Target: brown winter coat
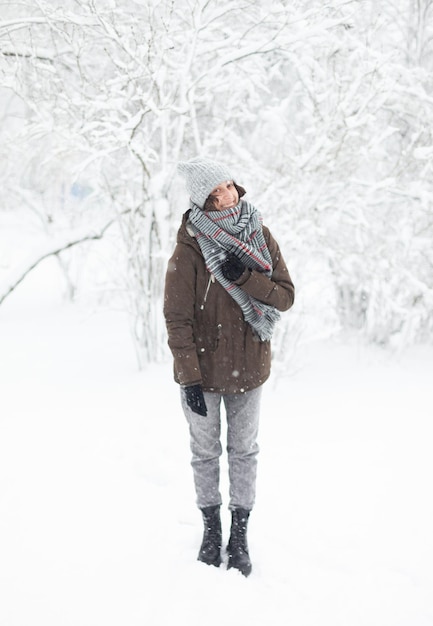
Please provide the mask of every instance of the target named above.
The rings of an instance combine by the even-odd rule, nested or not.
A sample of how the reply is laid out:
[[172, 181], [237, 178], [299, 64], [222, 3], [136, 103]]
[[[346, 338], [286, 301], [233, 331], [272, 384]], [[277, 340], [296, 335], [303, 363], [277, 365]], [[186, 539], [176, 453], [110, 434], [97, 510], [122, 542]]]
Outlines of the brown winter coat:
[[[241, 308], [206, 268], [202, 254], [196, 239], [187, 230], [188, 211], [183, 217], [174, 252], [168, 263], [165, 286], [164, 312], [168, 334], [168, 343], [174, 357], [174, 379], [182, 385], [202, 384], [204, 390], [222, 393], [241, 393], [262, 385], [270, 375], [271, 359], [270, 341], [261, 342], [244, 320]], [[277, 243], [267, 228], [262, 228], [273, 262], [273, 273], [271, 278], [260, 272], [246, 270], [236, 283], [246, 292], [261, 301], [274, 306], [280, 311], [285, 311], [291, 307], [294, 301], [294, 287]]]

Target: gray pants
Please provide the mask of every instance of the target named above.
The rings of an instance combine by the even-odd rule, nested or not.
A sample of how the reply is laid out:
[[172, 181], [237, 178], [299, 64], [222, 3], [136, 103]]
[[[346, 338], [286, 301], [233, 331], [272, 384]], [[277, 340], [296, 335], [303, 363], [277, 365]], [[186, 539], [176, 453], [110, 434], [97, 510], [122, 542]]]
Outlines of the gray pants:
[[222, 394], [211, 392], [204, 392], [208, 413], [205, 417], [195, 413], [187, 406], [184, 394], [181, 390], [182, 407], [189, 425], [193, 472], [198, 508], [202, 508], [221, 504], [222, 500], [219, 488], [220, 470], [219, 458], [222, 454], [220, 406], [223, 400], [227, 419], [227, 445], [230, 491], [229, 509], [242, 508], [249, 510], [253, 508], [255, 497], [258, 446], [257, 441], [261, 392], [261, 387], [245, 393], [235, 394]]

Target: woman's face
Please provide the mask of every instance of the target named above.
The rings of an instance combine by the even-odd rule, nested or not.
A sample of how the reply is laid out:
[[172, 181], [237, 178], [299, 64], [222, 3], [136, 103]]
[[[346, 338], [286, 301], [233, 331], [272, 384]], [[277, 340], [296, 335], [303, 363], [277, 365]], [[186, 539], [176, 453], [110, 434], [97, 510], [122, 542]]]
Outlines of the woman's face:
[[215, 210], [222, 210], [229, 209], [234, 207], [238, 204], [239, 200], [239, 196], [233, 181], [226, 181], [221, 183], [216, 187], [212, 191], [210, 195], [212, 199]]

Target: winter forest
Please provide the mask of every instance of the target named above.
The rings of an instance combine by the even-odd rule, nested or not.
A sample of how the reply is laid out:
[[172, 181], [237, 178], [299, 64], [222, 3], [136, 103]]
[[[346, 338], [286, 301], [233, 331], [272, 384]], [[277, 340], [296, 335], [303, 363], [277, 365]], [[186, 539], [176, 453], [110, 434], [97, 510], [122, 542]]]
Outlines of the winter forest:
[[[0, 0], [0, 626], [264, 626], [433, 626], [432, 386], [433, 339], [433, 0]], [[279, 243], [297, 291], [293, 308], [283, 313], [274, 333], [272, 375], [263, 390], [256, 502], [249, 523], [248, 538], [253, 569], [250, 578], [225, 566], [229, 520], [226, 454], [221, 455], [223, 562], [218, 569], [196, 561], [204, 525], [195, 502], [187, 424], [180, 405], [162, 310], [165, 273], [188, 197], [176, 163], [200, 155], [227, 163]]]
[[433, 6], [432, 0], [333, 0], [329, 2], [238, 0], [65, 0], [1, 1], [0, 44], [1, 187], [0, 218], [3, 230], [12, 225], [22, 232], [22, 245], [0, 250], [0, 306], [17, 292], [40, 264], [56, 260], [64, 297], [127, 312], [139, 367], [166, 359], [167, 349], [161, 310], [164, 273], [182, 213], [189, 203], [175, 169], [178, 161], [202, 154], [227, 162], [279, 240], [297, 289], [296, 308], [280, 322], [275, 339], [275, 360], [290, 360], [294, 345], [354, 330], [363, 341], [396, 349], [431, 341], [433, 326]]

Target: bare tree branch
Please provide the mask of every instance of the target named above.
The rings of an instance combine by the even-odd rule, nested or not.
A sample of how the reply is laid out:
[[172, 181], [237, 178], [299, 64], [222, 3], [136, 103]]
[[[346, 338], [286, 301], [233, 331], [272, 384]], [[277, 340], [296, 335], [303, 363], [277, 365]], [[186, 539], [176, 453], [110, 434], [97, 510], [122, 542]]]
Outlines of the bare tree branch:
[[[50, 251], [40, 257], [26, 269], [23, 273], [7, 290], [0, 298], [0, 305], [2, 305], [5, 300], [23, 281], [42, 261], [52, 256], [56, 256], [65, 251], [77, 245], [90, 241], [101, 240], [108, 229], [117, 219], [117, 217], [111, 220], [103, 227], [99, 233], [88, 235], [70, 242], [65, 245]], [[120, 213], [120, 216], [131, 212], [131, 208]]]

